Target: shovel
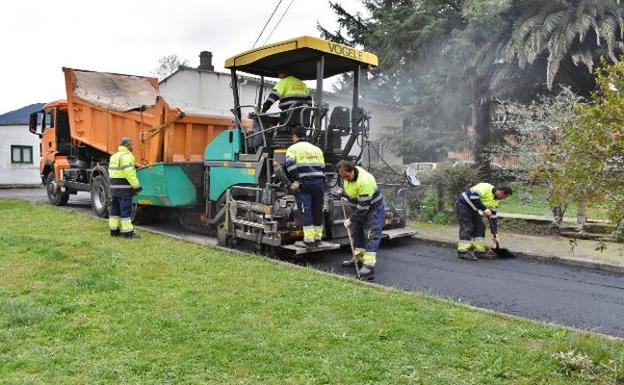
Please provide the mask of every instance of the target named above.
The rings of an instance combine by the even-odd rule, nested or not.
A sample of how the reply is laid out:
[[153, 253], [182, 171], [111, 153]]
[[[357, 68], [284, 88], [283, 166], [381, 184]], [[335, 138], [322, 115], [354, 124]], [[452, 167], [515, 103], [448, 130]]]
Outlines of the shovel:
[[[355, 255], [355, 250], [353, 241], [350, 229], [349, 227], [346, 227], [347, 232], [350, 244], [351, 251], [352, 253], [352, 257], [356, 271], [356, 272], [358, 279], [361, 279], [358, 265], [358, 261]], [[348, 219], [347, 218], [344, 202], [345, 201], [341, 198], [340, 198], [344, 220]]]
[[[497, 241], [495, 242], [496, 246], [493, 250], [497, 256], [499, 258], [504, 259], [513, 258], [515, 257], [511, 251], [505, 248], [500, 248], [499, 242]], [[497, 233], [494, 229], [491, 218], [488, 217], [489, 226], [491, 232], [494, 237], [497, 237]]]

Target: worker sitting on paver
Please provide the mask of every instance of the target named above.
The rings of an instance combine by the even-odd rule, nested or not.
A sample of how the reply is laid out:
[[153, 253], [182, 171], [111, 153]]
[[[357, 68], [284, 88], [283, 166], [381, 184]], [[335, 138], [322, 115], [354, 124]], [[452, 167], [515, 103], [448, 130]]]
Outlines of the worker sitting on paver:
[[304, 219], [303, 224], [303, 246], [308, 247], [319, 246], [323, 233], [323, 211], [325, 180], [325, 162], [323, 152], [320, 148], [306, 141], [306, 129], [301, 126], [292, 128], [292, 136], [294, 144], [287, 149], [284, 167], [291, 182], [290, 190], [296, 194], [297, 204], [302, 206]]
[[[276, 84], [264, 103], [262, 109], [262, 113], [268, 111], [273, 104], [279, 100], [279, 108], [283, 111], [302, 105], [307, 106], [311, 105], [312, 100], [308, 89], [305, 83], [296, 77], [288, 75], [284, 72], [279, 74], [280, 81]], [[297, 110], [292, 112], [292, 116], [283, 112], [280, 118], [282, 125], [288, 120], [291, 125], [301, 125], [301, 111]]]
[[351, 161], [343, 160], [338, 163], [338, 172], [343, 181], [343, 193], [355, 206], [350, 218], [345, 219], [344, 226], [352, 229], [354, 244], [354, 259], [343, 261], [342, 266], [353, 266], [357, 263], [363, 263], [362, 267], [359, 271], [361, 279], [370, 280], [374, 279], [374, 268], [376, 264], [377, 254], [381, 240], [385, 214], [382, 194], [378, 187], [374, 176]]
[[136, 175], [135, 162], [135, 158], [132, 153], [133, 147], [133, 143], [132, 138], [122, 137], [118, 148], [118, 152], [112, 155], [109, 162], [108, 172], [110, 179], [110, 188], [112, 200], [112, 204], [109, 215], [109, 220], [110, 236], [117, 236], [122, 235], [127, 238], [138, 237], [134, 232], [131, 218], [132, 210], [132, 196], [138, 194], [142, 189]]
[[[494, 233], [496, 233], [497, 227], [497, 217], [495, 209], [498, 205], [499, 201], [512, 195], [513, 192], [511, 188], [506, 186], [499, 186], [495, 187], [487, 183], [480, 183], [460, 193], [455, 205], [459, 226], [459, 240], [457, 249], [459, 258], [470, 260], [475, 260], [479, 258], [485, 258], [488, 247], [485, 241], [485, 226], [480, 216], [488, 217], [491, 222]], [[494, 243], [499, 241], [497, 236], [493, 237]]]

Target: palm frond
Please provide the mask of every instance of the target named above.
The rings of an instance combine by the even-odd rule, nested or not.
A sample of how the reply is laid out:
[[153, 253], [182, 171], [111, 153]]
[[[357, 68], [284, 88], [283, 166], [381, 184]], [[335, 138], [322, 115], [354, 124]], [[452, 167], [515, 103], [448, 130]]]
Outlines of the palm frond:
[[571, 56], [573, 63], [577, 66], [582, 63], [591, 73], [593, 71], [594, 61], [592, 52], [588, 49], [584, 49], [584, 50], [573, 53]]

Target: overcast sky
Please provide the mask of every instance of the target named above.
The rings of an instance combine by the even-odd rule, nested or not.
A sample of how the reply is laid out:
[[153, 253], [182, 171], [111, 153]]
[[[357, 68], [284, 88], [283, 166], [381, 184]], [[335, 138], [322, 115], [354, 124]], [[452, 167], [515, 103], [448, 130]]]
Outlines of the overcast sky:
[[[100, 1], [78, 0], [37, 1], [33, 0], [11, 0], [2, 3], [2, 20], [0, 24], [0, 36], [3, 55], [0, 61], [0, 113], [14, 110], [28, 104], [65, 98], [62, 67], [140, 75], [152, 75], [160, 57], [174, 53], [184, 59], [188, 59], [191, 66], [198, 66], [199, 52], [205, 50], [212, 51], [215, 70], [222, 70], [225, 59], [245, 50], [250, 49], [279, 0], [153, 0], [149, 1], [115, 0]], [[290, 9], [271, 37], [268, 43], [303, 35], [318, 36], [316, 21], [333, 30], [336, 26], [336, 15], [329, 9], [328, 0], [293, 0]], [[292, 0], [283, 0], [274, 17], [258, 44], [262, 44]], [[363, 11], [359, 0], [340, 0], [341, 4], [348, 10]]]

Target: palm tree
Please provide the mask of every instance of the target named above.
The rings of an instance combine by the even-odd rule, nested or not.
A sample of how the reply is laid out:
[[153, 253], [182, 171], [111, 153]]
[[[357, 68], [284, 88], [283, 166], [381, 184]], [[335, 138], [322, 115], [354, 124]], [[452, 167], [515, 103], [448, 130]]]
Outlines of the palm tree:
[[[520, 69], [537, 64], [545, 70], [547, 88], [551, 90], [555, 81], [571, 85], [578, 91], [585, 94], [594, 89], [593, 67], [603, 58], [616, 62], [623, 50], [624, 16], [624, 7], [619, 0], [559, 0], [543, 1], [531, 0], [523, 2], [522, 9], [514, 10], [520, 14], [513, 26], [511, 37], [505, 48], [505, 61], [517, 63]], [[581, 65], [585, 67], [587, 71], [580, 70]]]
[[490, 106], [495, 97], [511, 97], [525, 101], [537, 94], [550, 91], [555, 83], [571, 86], [574, 91], [586, 97], [596, 88], [593, 67], [603, 59], [616, 62], [624, 49], [624, 7], [619, 0], [526, 0], [509, 2], [509, 7], [496, 14], [491, 14], [489, 22], [484, 22], [480, 14], [475, 15], [463, 31], [456, 31], [451, 46], [464, 65], [462, 75], [473, 88], [473, 127], [475, 131], [475, 156], [487, 176], [489, 172], [486, 150], [490, 143]]

